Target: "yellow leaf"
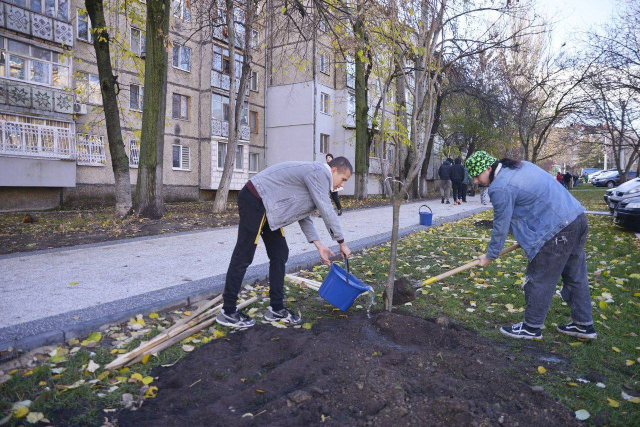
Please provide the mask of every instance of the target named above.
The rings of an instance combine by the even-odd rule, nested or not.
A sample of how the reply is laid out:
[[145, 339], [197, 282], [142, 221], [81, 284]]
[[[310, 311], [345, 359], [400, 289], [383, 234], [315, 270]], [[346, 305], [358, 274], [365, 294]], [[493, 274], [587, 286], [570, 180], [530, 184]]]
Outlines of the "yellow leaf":
[[188, 316], [189, 316], [193, 313], [190, 311], [185, 311], [183, 314], [183, 315]]
[[159, 317], [158, 313], [153, 312], [148, 315], [148, 317], [151, 319], [158, 319]]
[[[640, 274], [636, 273], [632, 273], [634, 274], [630, 274], [629, 277], [632, 278], [636, 279], [640, 279]], [[640, 296], [640, 295], [636, 295], [639, 296]]]
[[110, 354], [116, 354], [118, 351], [118, 349], [115, 349], [115, 348], [111, 350]]
[[144, 397], [145, 398], [155, 398], [158, 390], [158, 387], [154, 386], [152, 386], [145, 392]]
[[145, 376], [147, 377], [142, 378], [141, 382], [145, 385], [147, 385], [153, 382], [154, 380], [154, 378], [150, 376]]
[[13, 416], [17, 418], [24, 418], [30, 412], [28, 408], [26, 407], [20, 407], [13, 412]]
[[620, 403], [617, 401], [608, 397], [607, 398], [607, 399], [609, 406], [616, 408], [620, 406]]
[[631, 366], [635, 364], [635, 361], [633, 360], [626, 360], [626, 363], [625, 361], [626, 366]]
[[573, 382], [569, 382], [566, 384], [573, 387], [577, 387], [578, 385], [577, 383]]
[[27, 422], [32, 423], [30, 424], [35, 424], [44, 419], [44, 415], [40, 412], [30, 412], [27, 417]]
[[305, 323], [301, 326], [305, 329], [311, 329], [312, 327], [312, 323]]
[[143, 364], [147, 364], [150, 356], [149, 354], [148, 354], [144, 356], [141, 361], [142, 363]]
[[91, 343], [96, 343], [101, 341], [102, 335], [100, 332], [92, 332], [81, 344], [82, 346], [86, 346]]
[[614, 346], [613, 348], [612, 346], [612, 350], [613, 350], [618, 353], [622, 352], [621, 351], [619, 348]]
[[262, 393], [261, 394], [265, 393], [265, 391], [260, 389], [256, 389], [254, 390], [258, 393]]
[[47, 384], [47, 382], [45, 381], [40, 381], [39, 384], [41, 386], [46, 386]]
[[130, 378], [137, 381], [142, 381], [143, 378], [141, 374], [139, 373], [135, 373], [131, 375]]
[[600, 309], [606, 309], [608, 306], [607, 302], [605, 301], [599, 301], [599, 305]]
[[96, 378], [101, 381], [109, 376], [110, 372], [108, 371], [104, 371]]
[[540, 374], [543, 374], [547, 372], [547, 371], [543, 366], [539, 366], [537, 369]]
[[214, 338], [221, 338], [227, 335], [223, 332], [216, 329], [214, 331]]
[[25, 377], [33, 375], [33, 370], [29, 370], [23, 373], [23, 377]]
[[568, 344], [573, 347], [578, 347], [576, 346], [582, 345], [582, 342], [573, 342]]
[[77, 285], [80, 283], [77, 281], [72, 281], [68, 283], [70, 284], [68, 285], [73, 286]]
[[637, 292], [635, 293], [634, 294], [635, 297], [640, 297], [640, 292]]

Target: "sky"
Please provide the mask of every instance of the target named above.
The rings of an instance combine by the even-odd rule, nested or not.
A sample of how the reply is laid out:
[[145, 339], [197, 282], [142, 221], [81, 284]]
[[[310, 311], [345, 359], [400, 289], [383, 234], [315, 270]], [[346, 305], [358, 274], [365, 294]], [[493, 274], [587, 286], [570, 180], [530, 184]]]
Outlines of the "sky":
[[554, 27], [552, 35], [553, 39], [553, 49], [557, 52], [565, 41], [567, 43], [564, 49], [574, 49], [578, 48], [580, 38], [585, 38], [584, 33], [588, 31], [593, 27], [607, 23], [611, 18], [618, 3], [616, 0], [538, 0], [537, 7], [538, 13], [550, 19], [554, 22]]

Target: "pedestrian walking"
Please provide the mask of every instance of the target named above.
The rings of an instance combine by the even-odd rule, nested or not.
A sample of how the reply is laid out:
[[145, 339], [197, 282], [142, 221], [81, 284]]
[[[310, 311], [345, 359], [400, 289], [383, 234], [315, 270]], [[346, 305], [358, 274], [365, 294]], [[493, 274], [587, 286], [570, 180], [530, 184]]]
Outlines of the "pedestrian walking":
[[[468, 170], [465, 166], [464, 171], [464, 179], [462, 185], [462, 200], [465, 204], [467, 202], [466, 198], [468, 194], [468, 190], [469, 188], [473, 189], [473, 181], [471, 177], [469, 175]], [[472, 196], [476, 194], [473, 192]]]
[[450, 159], [446, 159], [444, 163], [439, 167], [438, 173], [440, 180], [440, 190], [442, 199], [440, 203], [445, 203], [445, 194], [446, 196], [446, 204], [450, 204], [449, 198], [450, 194], [451, 182], [451, 169], [452, 167]]
[[462, 198], [462, 187], [464, 179], [464, 168], [461, 163], [461, 158], [459, 157], [455, 159], [455, 163], [452, 168], [451, 173], [451, 179], [453, 190], [453, 194], [454, 204], [460, 205]]
[[552, 184], [554, 178], [533, 163], [508, 159], [498, 160], [482, 150], [471, 155], [466, 163], [474, 182], [488, 186], [491, 202], [494, 208], [493, 230], [487, 253], [478, 257], [480, 266], [485, 267], [497, 258], [504, 245], [510, 229], [529, 259], [524, 282], [524, 292], [526, 304], [523, 322], [500, 328], [503, 334], [513, 338], [542, 339], [542, 328], [556, 290], [557, 281], [562, 278], [563, 285], [560, 294], [571, 310], [571, 322], [557, 327], [557, 331], [564, 334], [585, 339], [593, 339], [597, 337], [593, 324], [591, 300], [588, 282], [585, 246], [588, 230], [588, 223], [584, 207], [568, 192]]

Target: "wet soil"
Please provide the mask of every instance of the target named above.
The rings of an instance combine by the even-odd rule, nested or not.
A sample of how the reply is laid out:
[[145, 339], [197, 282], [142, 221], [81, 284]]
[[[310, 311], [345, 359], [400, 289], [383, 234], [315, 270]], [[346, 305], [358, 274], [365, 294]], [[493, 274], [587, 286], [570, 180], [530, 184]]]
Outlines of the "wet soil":
[[[393, 305], [402, 305], [408, 302], [410, 302], [416, 299], [416, 290], [408, 279], [403, 277], [394, 281], [394, 285], [393, 296]], [[386, 295], [386, 288], [384, 292]]]
[[521, 366], [493, 343], [453, 324], [443, 324], [397, 313], [379, 312], [368, 319], [361, 313], [345, 319], [320, 321], [309, 331], [302, 329], [282, 329], [261, 325], [206, 345], [171, 367], [155, 369], [159, 391], [155, 399], [146, 401], [138, 411], [123, 410], [114, 416], [120, 426], [149, 426], [201, 425], [239, 426], [264, 425], [293, 426], [325, 424], [335, 426], [354, 425], [432, 425], [436, 426], [467, 425], [577, 425], [572, 413], [544, 392], [534, 392], [530, 386], [519, 379], [518, 373], [531, 366]]

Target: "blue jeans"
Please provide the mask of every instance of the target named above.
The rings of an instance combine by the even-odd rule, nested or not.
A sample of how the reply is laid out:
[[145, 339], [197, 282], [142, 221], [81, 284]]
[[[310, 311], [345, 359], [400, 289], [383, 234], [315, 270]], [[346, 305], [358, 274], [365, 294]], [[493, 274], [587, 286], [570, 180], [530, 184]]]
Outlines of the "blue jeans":
[[593, 322], [590, 292], [588, 285], [586, 257], [584, 249], [588, 231], [588, 222], [586, 216], [583, 212], [571, 223], [546, 242], [527, 267], [524, 289], [526, 303], [525, 316], [525, 322], [529, 327], [538, 328], [543, 326], [554, 295], [559, 278], [562, 277], [563, 286], [561, 290], [561, 296], [571, 309], [571, 317], [573, 322], [580, 325], [591, 325]]

